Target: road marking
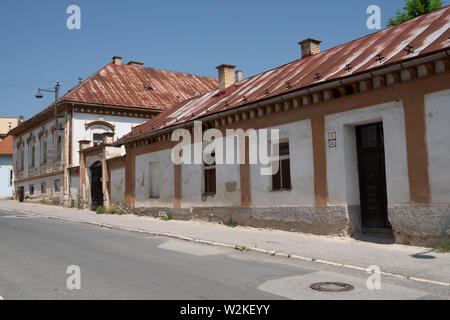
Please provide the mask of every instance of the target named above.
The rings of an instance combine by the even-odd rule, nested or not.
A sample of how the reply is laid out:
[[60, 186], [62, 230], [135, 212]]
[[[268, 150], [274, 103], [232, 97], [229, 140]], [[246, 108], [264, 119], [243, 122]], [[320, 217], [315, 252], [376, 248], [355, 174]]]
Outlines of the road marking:
[[188, 254], [201, 257], [203, 256], [207, 256], [221, 254], [222, 252], [212, 247], [204, 246], [199, 246], [195, 244], [183, 241], [171, 240], [158, 246], [158, 248], [164, 249], [177, 252]]
[[[279, 257], [283, 257], [298, 260], [330, 265], [345, 268], [367, 272], [367, 268], [329, 261], [296, 255], [256, 248], [254, 247], [247, 247], [208, 240], [203, 240], [169, 233], [165, 233], [145, 230], [125, 227], [117, 226], [94, 222], [85, 221], [48, 215], [43, 215], [31, 212], [14, 210], [14, 212], [18, 212], [31, 215], [38, 217], [58, 220], [71, 222], [81, 224], [85, 224], [117, 230], [121, 230], [150, 235], [158, 237], [164, 237], [209, 245], [229, 248], [240, 249], [261, 253]], [[414, 277], [382, 271], [376, 271], [376, 273], [387, 276], [394, 277], [399, 279], [419, 282], [442, 286], [446, 287], [450, 287], [450, 283]]]

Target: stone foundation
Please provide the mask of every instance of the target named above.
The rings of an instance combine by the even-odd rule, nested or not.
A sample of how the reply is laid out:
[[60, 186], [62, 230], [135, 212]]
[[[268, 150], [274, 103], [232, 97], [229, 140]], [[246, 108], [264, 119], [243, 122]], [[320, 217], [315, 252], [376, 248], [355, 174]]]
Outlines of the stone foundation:
[[251, 208], [229, 207], [205, 207], [183, 208], [136, 208], [132, 209], [132, 213], [140, 215], [145, 215], [157, 217], [164, 216], [179, 220], [198, 220], [219, 223], [227, 225], [235, 225], [282, 230], [314, 234], [319, 235], [338, 235], [343, 236], [347, 235], [349, 223], [346, 207], [342, 206], [328, 206], [326, 207], [257, 207]]
[[443, 205], [393, 205], [389, 206], [388, 211], [389, 220], [393, 228], [396, 243], [429, 247], [433, 247], [443, 240], [450, 239], [450, 204]]

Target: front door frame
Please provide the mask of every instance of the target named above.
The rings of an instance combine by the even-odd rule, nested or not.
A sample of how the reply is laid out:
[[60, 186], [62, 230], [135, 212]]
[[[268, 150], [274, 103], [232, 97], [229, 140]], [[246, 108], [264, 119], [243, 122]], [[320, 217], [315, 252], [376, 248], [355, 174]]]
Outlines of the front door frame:
[[[98, 206], [104, 206], [104, 199], [103, 180], [102, 182], [103, 176], [103, 169], [102, 162], [96, 161], [90, 168], [90, 186], [91, 210], [96, 210]], [[100, 181], [95, 181], [97, 179]]]
[[[362, 231], [392, 230], [392, 227], [389, 222], [388, 215], [388, 209], [386, 177], [384, 141], [383, 122], [376, 122], [355, 127], [357, 153], [358, 167], [358, 174], [360, 194], [361, 222]], [[367, 173], [363, 170], [368, 168], [362, 163], [364, 160], [364, 153], [376, 157], [376, 166], [372, 168], [375, 172], [376, 180], [376, 218], [379, 221], [369, 221], [369, 196], [367, 192], [368, 182]], [[361, 132], [364, 128], [373, 127], [375, 126], [376, 132], [376, 140], [375, 145], [363, 147], [361, 139]]]

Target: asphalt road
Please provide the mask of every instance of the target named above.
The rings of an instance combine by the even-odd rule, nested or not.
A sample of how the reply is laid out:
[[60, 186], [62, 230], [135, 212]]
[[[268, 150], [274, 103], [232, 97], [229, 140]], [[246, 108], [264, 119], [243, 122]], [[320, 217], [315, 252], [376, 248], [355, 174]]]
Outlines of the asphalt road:
[[[385, 277], [381, 277], [381, 289], [369, 290], [365, 282], [371, 274], [308, 262], [298, 261], [252, 253], [195, 244], [187, 242], [92, 226], [30, 216], [0, 210], [0, 297], [7, 300], [20, 299], [224, 299], [249, 299], [253, 300], [264, 299], [450, 299], [450, 288]], [[354, 290], [342, 293], [313, 291], [309, 286], [314, 282], [335, 281], [348, 283], [354, 286]], [[72, 279], [78, 274], [72, 270], [79, 268], [80, 289], [68, 289], [67, 282], [69, 277], [69, 285], [78, 283]]]

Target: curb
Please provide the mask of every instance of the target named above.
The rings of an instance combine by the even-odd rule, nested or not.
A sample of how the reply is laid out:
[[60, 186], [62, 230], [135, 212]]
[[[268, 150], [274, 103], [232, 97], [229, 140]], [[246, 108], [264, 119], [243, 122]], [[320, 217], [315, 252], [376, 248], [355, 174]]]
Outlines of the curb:
[[447, 287], [450, 287], [450, 283], [425, 279], [421, 278], [407, 276], [388, 272], [371, 270], [371, 269], [335, 262], [296, 255], [256, 248], [254, 247], [248, 247], [213, 241], [200, 239], [169, 233], [151, 231], [139, 229], [117, 226], [94, 222], [73, 219], [55, 216], [45, 215], [27, 211], [16, 210], [1, 208], [0, 209], [7, 211], [27, 214], [38, 217], [51, 219], [91, 225], [114, 230], [120, 230], [143, 234], [152, 235], [158, 237], [163, 237], [181, 240], [201, 244], [235, 249], [241, 251], [249, 251], [256, 252], [272, 256], [282, 257], [290, 259], [299, 260], [328, 265], [361, 271], [369, 273], [376, 273], [382, 275], [404, 280], [408, 280]]

